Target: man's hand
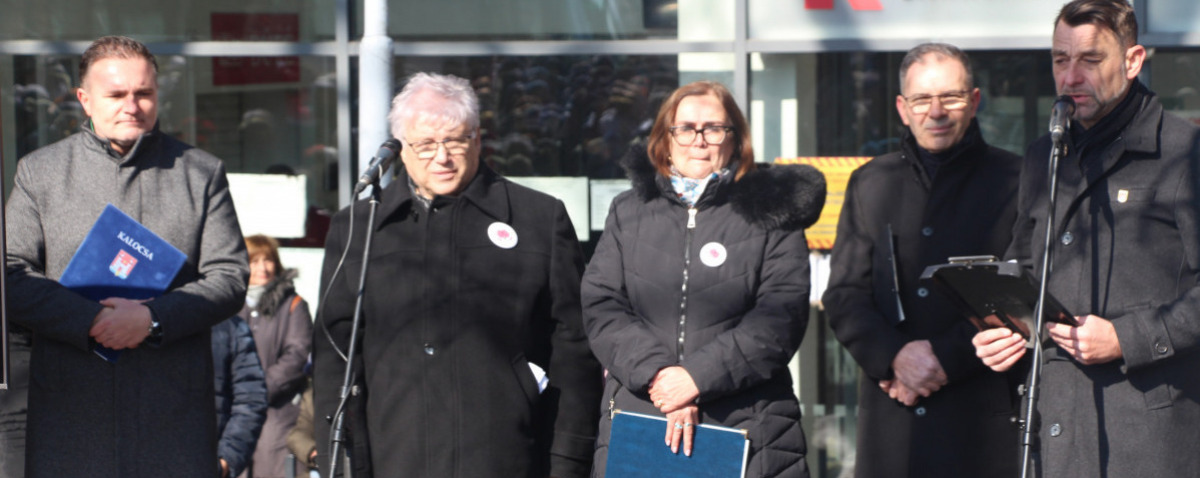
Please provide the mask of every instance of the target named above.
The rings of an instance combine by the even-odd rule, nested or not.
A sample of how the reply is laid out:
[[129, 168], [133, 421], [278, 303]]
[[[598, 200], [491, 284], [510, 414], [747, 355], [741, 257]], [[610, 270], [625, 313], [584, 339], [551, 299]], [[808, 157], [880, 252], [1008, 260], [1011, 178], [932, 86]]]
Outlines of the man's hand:
[[650, 394], [651, 401], [663, 414], [668, 414], [692, 404], [699, 395], [698, 388], [688, 372], [682, 366], [673, 366], [664, 368], [657, 373], [651, 383]]
[[920, 397], [917, 393], [906, 386], [901, 382], [897, 380], [882, 380], [879, 384], [882, 390], [889, 395], [889, 397], [898, 401], [907, 406], [915, 406]]
[[1094, 315], [1075, 317], [1079, 324], [1078, 328], [1058, 323], [1048, 323], [1046, 328], [1050, 336], [1058, 345], [1079, 362], [1086, 365], [1103, 364], [1124, 356], [1114, 328], [1111, 321]]
[[228, 464], [224, 458], [219, 458], [219, 463], [221, 471], [221, 478], [229, 478], [229, 471]]
[[938, 390], [948, 382], [945, 372], [933, 351], [929, 340], [918, 340], [907, 343], [895, 356], [892, 363], [892, 367], [896, 380], [909, 389], [922, 397], [928, 397]]
[[141, 301], [118, 298], [108, 298], [99, 303], [105, 307], [94, 319], [89, 334], [99, 344], [114, 350], [137, 347], [150, 333], [149, 329], [152, 321], [150, 310]]
[[1025, 353], [1025, 339], [1006, 327], [1000, 327], [981, 331], [973, 337], [972, 342], [976, 349], [976, 353], [986, 366], [997, 372], [1004, 372], [1010, 369]]

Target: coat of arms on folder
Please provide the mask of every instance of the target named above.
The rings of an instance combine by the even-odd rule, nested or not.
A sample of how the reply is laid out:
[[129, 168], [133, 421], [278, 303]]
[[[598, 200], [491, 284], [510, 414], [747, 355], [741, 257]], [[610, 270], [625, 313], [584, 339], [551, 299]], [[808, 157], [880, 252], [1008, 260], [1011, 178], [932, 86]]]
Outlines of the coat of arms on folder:
[[[112, 297], [131, 299], [151, 299], [165, 292], [186, 260], [186, 255], [113, 205], [108, 204], [78, 248], [59, 280], [60, 284], [91, 300], [98, 301]], [[94, 351], [107, 361], [114, 362], [119, 358], [120, 352], [96, 345]]]

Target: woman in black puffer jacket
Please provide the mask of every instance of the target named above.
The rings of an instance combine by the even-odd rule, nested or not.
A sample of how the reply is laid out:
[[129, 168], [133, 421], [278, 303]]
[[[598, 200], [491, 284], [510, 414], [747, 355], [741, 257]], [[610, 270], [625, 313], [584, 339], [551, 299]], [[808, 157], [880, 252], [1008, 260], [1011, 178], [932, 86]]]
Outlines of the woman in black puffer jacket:
[[808, 250], [803, 229], [817, 220], [825, 198], [824, 178], [807, 165], [756, 169], [747, 123], [727, 89], [714, 82], [696, 82], [677, 89], [661, 108], [644, 152], [624, 160], [634, 188], [613, 200], [604, 232], [584, 276], [582, 288], [585, 327], [593, 350], [608, 372], [594, 476], [604, 476], [612, 408], [667, 417], [666, 435], [679, 453], [689, 453], [695, 424], [706, 423], [747, 430], [751, 448], [746, 477], [807, 477], [805, 439], [799, 423], [800, 412], [787, 365], [799, 346], [808, 320], [809, 273]]

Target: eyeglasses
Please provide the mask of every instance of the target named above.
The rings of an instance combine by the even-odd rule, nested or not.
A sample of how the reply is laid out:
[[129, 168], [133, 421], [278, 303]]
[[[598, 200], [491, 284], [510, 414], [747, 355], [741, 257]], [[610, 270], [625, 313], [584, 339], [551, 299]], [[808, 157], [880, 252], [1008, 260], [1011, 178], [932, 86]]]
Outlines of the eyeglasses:
[[475, 138], [475, 134], [473, 133], [464, 136], [444, 139], [440, 141], [432, 140], [425, 140], [414, 143], [408, 143], [408, 147], [421, 159], [426, 160], [434, 158], [437, 154], [440, 147], [445, 147], [448, 156], [455, 157], [460, 157], [466, 154], [470, 146], [471, 141]]
[[942, 108], [946, 110], [959, 110], [965, 108], [969, 103], [970, 90], [962, 90], [944, 93], [936, 95], [918, 95], [904, 98], [909, 107], [914, 114], [926, 114], [931, 108], [935, 98], [940, 102]]
[[726, 138], [728, 134], [733, 131], [733, 127], [721, 125], [709, 125], [702, 128], [698, 128], [688, 125], [669, 127], [670, 133], [678, 145], [683, 146], [689, 146], [693, 144], [699, 132], [703, 138], [705, 143], [712, 145], [720, 145]]

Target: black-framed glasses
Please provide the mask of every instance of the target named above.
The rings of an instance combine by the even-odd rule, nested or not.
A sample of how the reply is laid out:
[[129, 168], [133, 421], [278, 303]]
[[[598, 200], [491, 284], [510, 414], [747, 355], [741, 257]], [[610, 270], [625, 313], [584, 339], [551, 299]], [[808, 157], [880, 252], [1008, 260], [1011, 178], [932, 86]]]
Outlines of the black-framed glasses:
[[697, 136], [697, 133], [703, 137], [705, 143], [712, 145], [720, 145], [727, 137], [729, 133], [733, 131], [733, 127], [722, 125], [709, 125], [699, 128], [689, 125], [682, 125], [669, 128], [670, 133], [678, 145], [683, 146], [689, 146], [693, 144]]
[[910, 109], [915, 114], [923, 114], [928, 113], [932, 106], [935, 99], [940, 103], [942, 108], [946, 110], [959, 110], [964, 108], [969, 104], [970, 94], [970, 90], [962, 90], [943, 93], [936, 95], [916, 95], [904, 98]]
[[432, 140], [425, 140], [414, 143], [406, 142], [411, 150], [416, 154], [418, 158], [427, 160], [435, 157], [440, 147], [445, 147], [447, 154], [453, 157], [460, 157], [466, 154], [469, 149], [471, 141], [475, 138], [475, 134], [473, 133], [464, 136], [449, 138], [440, 141]]

